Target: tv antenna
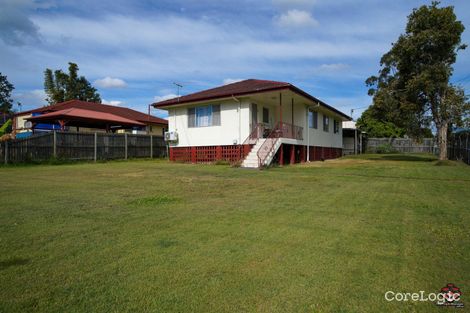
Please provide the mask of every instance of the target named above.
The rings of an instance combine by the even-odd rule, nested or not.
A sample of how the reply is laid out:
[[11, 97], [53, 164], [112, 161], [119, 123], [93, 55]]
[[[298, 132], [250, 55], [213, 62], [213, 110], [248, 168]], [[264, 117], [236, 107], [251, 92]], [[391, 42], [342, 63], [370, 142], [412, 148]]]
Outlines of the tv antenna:
[[180, 89], [183, 88], [183, 85], [179, 83], [175, 82], [172, 83], [177, 87], [177, 97], [180, 97]]
[[350, 116], [352, 120], [353, 118], [354, 111], [370, 107], [368, 106], [362, 106], [364, 107], [355, 108], [351, 109], [351, 111]]

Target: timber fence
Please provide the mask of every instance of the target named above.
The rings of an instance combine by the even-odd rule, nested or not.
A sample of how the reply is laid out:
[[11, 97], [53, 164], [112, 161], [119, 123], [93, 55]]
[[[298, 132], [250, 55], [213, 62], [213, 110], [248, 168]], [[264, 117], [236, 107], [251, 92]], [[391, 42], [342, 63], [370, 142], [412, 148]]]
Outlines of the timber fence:
[[[438, 155], [439, 151], [437, 140], [433, 138], [425, 138], [418, 141], [408, 138], [368, 138], [366, 144], [366, 151], [370, 153], [376, 153], [388, 146], [393, 152], [406, 153], [428, 153]], [[462, 132], [457, 134], [453, 134], [448, 140], [448, 158], [452, 160], [457, 160], [462, 161], [470, 165], [470, 132]]]
[[425, 138], [418, 141], [414, 140], [410, 138], [368, 138], [366, 145], [366, 151], [372, 153], [376, 153], [385, 148], [390, 147], [394, 152], [405, 153], [425, 153], [438, 154], [439, 149], [438, 148], [437, 141], [433, 138]]
[[36, 134], [27, 138], [12, 140], [0, 143], [0, 157], [4, 164], [13, 163], [22, 163], [46, 161], [51, 159], [70, 160], [89, 160], [93, 161], [102, 160], [140, 158], [159, 158], [167, 156], [167, 146], [162, 136], [125, 134], [88, 133], [48, 132], [49, 133]]

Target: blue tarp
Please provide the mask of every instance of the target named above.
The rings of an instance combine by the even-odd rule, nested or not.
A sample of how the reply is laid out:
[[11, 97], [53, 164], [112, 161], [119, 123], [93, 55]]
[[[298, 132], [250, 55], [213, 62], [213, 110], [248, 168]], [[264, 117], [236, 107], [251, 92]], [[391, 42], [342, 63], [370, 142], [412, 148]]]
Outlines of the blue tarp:
[[29, 137], [34, 133], [31, 132], [20, 132], [22, 133], [17, 133], [15, 137], [17, 139], [21, 139]]
[[[35, 129], [44, 130], [60, 130], [60, 125], [58, 124], [52, 124], [42, 123], [38, 123], [37, 125], [36, 123]], [[37, 112], [33, 113], [32, 112], [32, 116], [39, 116], [43, 113]]]

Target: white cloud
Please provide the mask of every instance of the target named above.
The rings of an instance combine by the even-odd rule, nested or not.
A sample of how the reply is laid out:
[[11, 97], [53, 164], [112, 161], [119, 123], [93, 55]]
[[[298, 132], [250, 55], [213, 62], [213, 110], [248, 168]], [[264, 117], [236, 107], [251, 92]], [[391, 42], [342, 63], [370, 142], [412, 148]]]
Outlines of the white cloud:
[[227, 78], [223, 80], [223, 85], [227, 85], [230, 84], [237, 82], [239, 82], [245, 79], [235, 78]]
[[127, 87], [127, 83], [123, 80], [118, 78], [113, 78], [108, 76], [106, 77], [101, 79], [95, 80], [94, 84], [101, 88], [125, 88]]
[[47, 104], [46, 100], [45, 100], [47, 96], [46, 95], [43, 89], [35, 89], [33, 90], [21, 92], [14, 92], [12, 96], [12, 98], [17, 102], [19, 102], [23, 105], [22, 110], [27, 110], [43, 106]]
[[330, 64], [323, 64], [319, 66], [319, 70], [327, 72], [336, 72], [345, 70], [351, 67], [347, 64], [341, 63], [332, 63]]
[[119, 105], [123, 104], [123, 101], [115, 100], [108, 100], [102, 99], [102, 103], [105, 104], [116, 106], [121, 106]]
[[[87, 77], [125, 77], [130, 80], [163, 79], [170, 81], [178, 77], [205, 79], [205, 78], [226, 75], [273, 76], [273, 73], [289, 73], [302, 69], [303, 65], [280, 68], [272, 65], [277, 61], [297, 61], [301, 59], [352, 57], [366, 57], [383, 53], [384, 49], [389, 47], [389, 43], [365, 38], [360, 41], [350, 36], [335, 37], [335, 41], [328, 37], [297, 37], [288, 36], [276, 38], [263, 36], [241, 25], [237, 25], [237, 32], [233, 32], [233, 26], [198, 19], [167, 16], [158, 16], [154, 18], [135, 18], [127, 16], [109, 15], [98, 20], [68, 16], [59, 16], [53, 19], [35, 16], [32, 20], [39, 26], [41, 35], [45, 38], [46, 46], [33, 49], [26, 55], [15, 57], [16, 63], [32, 67], [36, 64], [45, 64], [51, 68], [63, 68], [71, 58], [80, 65], [81, 74]], [[307, 17], [295, 22], [298, 26], [312, 23], [310, 14], [306, 11]], [[13, 55], [10, 50], [0, 51], [0, 57]], [[102, 58], [103, 52], [111, 51], [106, 58]]]
[[165, 95], [159, 96], [155, 96], [154, 98], [154, 102], [158, 102], [167, 100], [171, 99], [176, 98], [179, 96], [175, 94], [167, 94]]
[[281, 15], [277, 18], [277, 22], [280, 26], [285, 27], [293, 27], [297, 28], [308, 27], [313, 27], [319, 24], [317, 20], [313, 18], [310, 12], [302, 10], [295, 9], [291, 9]]

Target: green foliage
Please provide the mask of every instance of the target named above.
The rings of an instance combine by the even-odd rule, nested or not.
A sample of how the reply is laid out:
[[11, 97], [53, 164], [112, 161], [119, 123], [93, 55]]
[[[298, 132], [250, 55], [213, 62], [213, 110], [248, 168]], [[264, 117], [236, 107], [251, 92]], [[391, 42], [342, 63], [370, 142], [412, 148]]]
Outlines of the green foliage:
[[10, 133], [11, 131], [12, 121], [10, 118], [7, 122], [2, 125], [2, 127], [0, 127], [0, 136], [2, 136], [7, 133]]
[[78, 76], [78, 71], [79, 69], [77, 64], [69, 62], [68, 75], [61, 70], [55, 70], [54, 72], [50, 69], [46, 69], [44, 73], [44, 85], [45, 91], [48, 97], [47, 100], [49, 104], [53, 104], [75, 99], [85, 101], [101, 103], [101, 99], [96, 89], [88, 81], [84, 76]]
[[229, 165], [231, 164], [230, 161], [223, 159], [219, 160], [217, 160], [213, 163], [216, 165]]
[[7, 76], [2, 75], [1, 71], [0, 73], [0, 111], [3, 115], [8, 114], [12, 112], [13, 100], [11, 97], [11, 93], [14, 89], [14, 86], [8, 81]]
[[421, 130], [429, 127], [431, 121], [438, 131], [438, 137], [441, 144], [441, 158], [446, 158], [445, 142], [449, 124], [461, 124], [468, 108], [467, 99], [461, 87], [450, 85], [449, 80], [453, 72], [452, 65], [455, 63], [458, 51], [467, 48], [461, 41], [461, 35], [464, 30], [464, 25], [457, 19], [452, 6], [446, 7], [439, 7], [439, 2], [434, 2], [428, 6], [424, 5], [415, 10], [409, 15], [405, 33], [400, 36], [389, 52], [384, 55], [381, 60], [381, 69], [378, 76], [372, 76], [366, 80], [366, 84], [370, 87], [369, 94], [374, 96], [374, 105], [378, 110], [386, 112], [395, 112], [392, 116], [385, 114], [386, 120], [394, 123], [400, 127], [406, 128], [408, 133], [419, 135]]
[[386, 154], [395, 153], [397, 152], [393, 147], [391, 144], [385, 143], [387, 144], [382, 144], [377, 146], [375, 150], [375, 153], [382, 154]]
[[399, 127], [394, 123], [387, 120], [383, 118], [376, 118], [374, 115], [374, 110], [376, 110], [373, 106], [364, 111], [361, 117], [357, 121], [357, 127], [362, 131], [366, 132], [369, 137], [375, 137], [379, 138], [386, 137], [392, 138], [401, 137], [406, 133], [405, 129]]

